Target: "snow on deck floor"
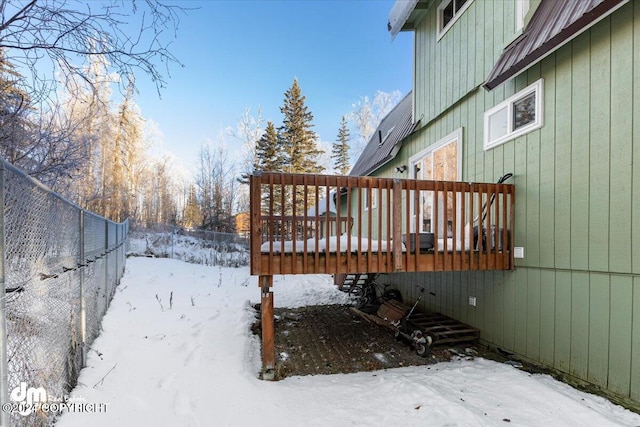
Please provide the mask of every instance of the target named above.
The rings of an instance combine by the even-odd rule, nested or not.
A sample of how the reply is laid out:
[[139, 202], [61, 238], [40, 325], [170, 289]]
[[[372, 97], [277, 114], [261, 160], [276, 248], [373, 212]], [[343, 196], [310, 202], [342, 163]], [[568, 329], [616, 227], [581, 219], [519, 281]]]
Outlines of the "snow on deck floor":
[[[250, 277], [247, 268], [232, 269], [194, 265], [167, 259], [130, 258], [123, 278], [103, 323], [103, 332], [96, 340], [72, 396], [88, 403], [108, 403], [106, 413], [66, 413], [60, 419], [57, 426], [191, 426], [446, 426], [575, 426], [640, 425], [640, 416], [598, 397], [580, 392], [545, 375], [531, 375], [507, 365], [481, 359], [363, 373], [321, 376], [291, 377], [279, 382], [265, 382], [258, 379], [260, 346], [248, 329], [256, 315], [250, 305], [260, 300], [256, 277]], [[347, 296], [334, 289], [328, 276], [275, 276], [275, 306], [294, 306], [347, 302]]]

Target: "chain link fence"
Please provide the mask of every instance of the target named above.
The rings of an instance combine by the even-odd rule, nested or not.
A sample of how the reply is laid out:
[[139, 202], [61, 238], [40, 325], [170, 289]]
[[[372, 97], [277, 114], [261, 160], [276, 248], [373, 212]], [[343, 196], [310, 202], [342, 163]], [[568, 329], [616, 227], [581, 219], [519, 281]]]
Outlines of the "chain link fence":
[[249, 265], [249, 238], [233, 233], [226, 233], [197, 229], [192, 229], [160, 224], [152, 228], [136, 227], [132, 230], [131, 237], [136, 243], [143, 242], [145, 247], [132, 247], [132, 251], [137, 255], [142, 255], [178, 259], [186, 262], [211, 266], [237, 267]]
[[7, 409], [7, 404], [28, 403], [28, 397], [19, 388], [43, 389], [49, 402], [63, 401], [75, 385], [87, 351], [99, 332], [102, 319], [124, 272], [128, 222], [117, 224], [82, 209], [64, 199], [4, 161], [0, 161], [0, 198], [3, 208], [0, 212], [0, 278], [3, 282], [0, 306], [0, 337], [2, 344], [0, 355], [0, 401], [3, 411], [0, 425], [23, 426], [46, 426], [55, 423], [56, 413], [36, 410], [24, 415]]

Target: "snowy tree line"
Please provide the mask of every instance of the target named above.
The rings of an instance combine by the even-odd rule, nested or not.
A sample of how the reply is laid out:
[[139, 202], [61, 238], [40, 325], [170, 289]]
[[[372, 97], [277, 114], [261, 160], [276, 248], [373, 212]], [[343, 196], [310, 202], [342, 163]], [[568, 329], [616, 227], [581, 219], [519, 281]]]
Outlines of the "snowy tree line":
[[[297, 80], [284, 93], [281, 123], [263, 122], [260, 110], [255, 118], [247, 108], [229, 135], [243, 145], [243, 161], [235, 164], [224, 145], [210, 141], [202, 146], [197, 161], [197, 171], [195, 177], [182, 177], [170, 155], [154, 156], [149, 153], [156, 139], [136, 103], [135, 73], [141, 73], [154, 80], [159, 91], [166, 81], [158, 66], [181, 65], [166, 48], [176, 31], [183, 8], [164, 5], [154, 0], [135, 2], [70, 3], [64, 0], [19, 1], [9, 0], [0, 3], [0, 156], [80, 206], [116, 221], [130, 218], [134, 224], [152, 227], [156, 224], [169, 224], [225, 232], [234, 232], [245, 226], [236, 220], [237, 213], [248, 211], [247, 176], [255, 170], [300, 173], [346, 173], [382, 117], [397, 103], [401, 94], [378, 92], [373, 99], [362, 97], [337, 125], [337, 137], [328, 154], [334, 162], [330, 171], [320, 160], [326, 152], [313, 129], [313, 117]], [[135, 37], [125, 35], [124, 26], [129, 30], [139, 24], [139, 34]]]
[[164, 5], [157, 1], [125, 2], [76, 3], [63, 0], [49, 0], [29, 1], [7, 0], [0, 3], [0, 156], [80, 206], [117, 221], [130, 217], [138, 221], [169, 221], [175, 210], [174, 190], [167, 166], [162, 160], [152, 160], [145, 155], [144, 121], [135, 102], [136, 89], [134, 75], [141, 72], [151, 79], [159, 90], [165, 84], [163, 68], [180, 62], [166, 49], [176, 31], [182, 8]]

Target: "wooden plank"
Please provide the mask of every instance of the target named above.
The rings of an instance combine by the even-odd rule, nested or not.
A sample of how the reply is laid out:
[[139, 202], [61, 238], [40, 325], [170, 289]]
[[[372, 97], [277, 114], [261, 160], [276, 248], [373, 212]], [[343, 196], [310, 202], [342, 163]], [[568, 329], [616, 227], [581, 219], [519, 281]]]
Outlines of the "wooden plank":
[[611, 275], [611, 303], [609, 338], [609, 360], [607, 385], [609, 390], [622, 396], [629, 396], [631, 385], [632, 354], [632, 330], [634, 314], [633, 309], [633, 278], [628, 276]]
[[402, 271], [402, 241], [401, 237], [402, 223], [402, 185], [399, 180], [395, 180], [393, 186], [393, 233], [394, 271]]
[[572, 148], [571, 125], [572, 99], [571, 89], [572, 79], [571, 43], [558, 50], [556, 54], [556, 83], [555, 87], [556, 93], [555, 100], [556, 104], [555, 131], [555, 139], [554, 204], [555, 208], [554, 223], [554, 244], [555, 248], [554, 257], [554, 267], [565, 269], [570, 268], [571, 255], [571, 164]]
[[[347, 246], [346, 261], [347, 265], [350, 265], [351, 259], [351, 238], [352, 232], [351, 228], [353, 224], [351, 223], [352, 219], [351, 214], [352, 216], [352, 187], [353, 177], [347, 177], [346, 192], [347, 196], [347, 210], [348, 214], [349, 222], [347, 226]], [[352, 273], [349, 269], [346, 273]]]
[[440, 260], [438, 244], [440, 236], [439, 235], [439, 220], [438, 201], [438, 197], [439, 193], [438, 184], [436, 184], [433, 191], [432, 204], [432, 210], [431, 229], [434, 235], [434, 243], [435, 247], [434, 254], [434, 262], [437, 266], [441, 265], [442, 261]]
[[[330, 188], [329, 183], [327, 177], [323, 177], [323, 181], [322, 183], [324, 187], [325, 191], [325, 220], [326, 224], [325, 241], [325, 248], [326, 252], [330, 252], [330, 239], [331, 235], [330, 220], [330, 214], [331, 216], [330, 207]], [[329, 270], [329, 264], [327, 264], [325, 269]], [[326, 259], [328, 263], [328, 258], [326, 258]]]
[[[636, 401], [640, 401], [640, 357], [633, 357], [632, 360], [630, 380], [630, 398]], [[632, 351], [632, 355], [636, 355], [640, 354], [640, 316], [634, 315], [632, 319], [632, 336], [631, 341]], [[633, 296], [632, 301], [632, 313], [640, 313], [640, 277], [636, 276], [633, 277], [632, 292]]]
[[[264, 182], [268, 189], [268, 211], [266, 215], [252, 216], [258, 223], [254, 230], [261, 228], [265, 231], [264, 239], [269, 242], [269, 250], [258, 257], [259, 247], [253, 255], [256, 267], [271, 274], [302, 273], [319, 273], [323, 272], [342, 273], [347, 271], [332, 271], [336, 269], [346, 269], [356, 266], [364, 269], [358, 271], [395, 271], [389, 268], [396, 256], [388, 252], [374, 252], [370, 245], [365, 251], [361, 243], [356, 255], [352, 255], [354, 248], [343, 248], [335, 255], [336, 261], [321, 255], [318, 240], [343, 231], [342, 223], [346, 221], [347, 225], [344, 229], [350, 228], [350, 218], [342, 218], [341, 200], [336, 203], [341, 212], [332, 217], [328, 209], [320, 216], [317, 209], [315, 216], [311, 218], [306, 215], [310, 194], [320, 196], [320, 188], [327, 204], [330, 199], [331, 187], [340, 188], [350, 182], [339, 177], [316, 175], [311, 178], [297, 174], [265, 174], [255, 183], [259, 186], [254, 188], [254, 193]], [[439, 202], [434, 204], [434, 227], [441, 228], [439, 222], [451, 223], [456, 231], [452, 244], [456, 244], [457, 226], [462, 223], [457, 215], [457, 190], [462, 189], [465, 194], [472, 188], [466, 184], [449, 182], [408, 180], [396, 181], [380, 178], [366, 180], [362, 186], [356, 177], [356, 187], [369, 189], [382, 201], [385, 188], [387, 193], [386, 214], [380, 211], [375, 218], [379, 223], [376, 227], [378, 237], [373, 236], [374, 216], [369, 212], [367, 229], [371, 242], [376, 241], [382, 247], [384, 228], [380, 223], [387, 219], [387, 245], [392, 248], [392, 237], [398, 230], [401, 234], [403, 213], [407, 213], [410, 203], [394, 203], [393, 189], [402, 201], [405, 190], [407, 199], [415, 199], [418, 191], [433, 191], [433, 197], [444, 201], [445, 207]], [[460, 271], [469, 269], [471, 263], [477, 263], [486, 253], [469, 253], [468, 261], [457, 251], [452, 251], [451, 243], [447, 243], [447, 252], [436, 251], [423, 258], [420, 254], [412, 254], [399, 251], [400, 261], [396, 265], [412, 271]], [[290, 238], [303, 238], [310, 232], [309, 221], [314, 221], [316, 225], [313, 244], [302, 243], [293, 244], [295, 251], [287, 255], [283, 253], [285, 241]], [[290, 198], [303, 203], [290, 214], [286, 215], [286, 195], [301, 187], [306, 190], [307, 196], [301, 195]], [[509, 265], [509, 257], [501, 253], [493, 253], [495, 268], [504, 268]], [[439, 216], [435, 210], [445, 208], [451, 202], [455, 208], [453, 217], [448, 209]], [[254, 209], [260, 202], [260, 195], [254, 195]], [[363, 223], [361, 213], [358, 234], [362, 236]], [[394, 225], [392, 211], [398, 210], [395, 217], [399, 224]], [[497, 185], [490, 184], [487, 191], [496, 191]], [[349, 260], [353, 257], [360, 257], [355, 263]], [[348, 205], [353, 204], [348, 196]], [[362, 205], [362, 196], [357, 203]], [[394, 242], [402, 242], [401, 237]], [[320, 260], [325, 264], [320, 266]]]
[[[420, 216], [421, 217], [419, 210], [420, 210], [420, 198], [421, 192], [416, 188], [413, 194], [414, 194], [413, 207], [414, 205], [413, 211], [415, 219], [414, 229], [415, 235], [415, 243], [416, 253], [420, 253], [420, 241], [419, 237], [421, 232]], [[409, 251], [410, 249], [410, 240], [406, 240], [406, 250]], [[417, 261], [418, 263], [418, 257], [416, 257], [415, 271], [418, 271]], [[408, 225], [407, 227], [407, 231], [410, 231]], [[408, 212], [411, 209], [407, 209]]]
[[260, 178], [252, 175], [250, 177], [250, 222], [251, 270], [251, 275], [256, 275], [260, 273], [261, 264], [260, 261], [260, 247], [262, 243], [261, 238], [261, 191]]
[[392, 247], [392, 230], [391, 232], [392, 215], [391, 211], [392, 205], [392, 199], [391, 195], [392, 183], [389, 181], [387, 181], [386, 186], [386, 202], [385, 204], [387, 217], [386, 222], [387, 249], [387, 257], [386, 261], [388, 265], [392, 265], [392, 255], [390, 250]]
[[[571, 193], [570, 197], [571, 203], [570, 233], [571, 239], [571, 268], [577, 270], [589, 270], [589, 246], [588, 234], [584, 231], [589, 230], [589, 178], [590, 174], [589, 163], [589, 151], [585, 146], [590, 143], [589, 125], [590, 121], [589, 112], [590, 100], [590, 37], [587, 33], [572, 41], [572, 68], [573, 74], [571, 96], [572, 94], [571, 129], [572, 147], [581, 147], [581, 149], [571, 149]], [[522, 207], [522, 202], [517, 204]]]
[[504, 268], [513, 269], [515, 268], [514, 249], [516, 234], [517, 227], [515, 221], [515, 205], [515, 188], [512, 186], [510, 196], [510, 222], [511, 240], [509, 256], [509, 265]]
[[[452, 223], [452, 261], [455, 267], [460, 265], [459, 251], [457, 249], [460, 244], [460, 250], [464, 250], [464, 246], [461, 246], [461, 243], [459, 234], [462, 234], [459, 229], [459, 225], [458, 224], [460, 220], [458, 216], [458, 195], [456, 189], [454, 185], [452, 185], [450, 196], [452, 201], [452, 210], [453, 214]], [[465, 218], [462, 215], [461, 218]]]
[[[540, 195], [541, 191], [540, 184], [541, 165], [542, 159], [540, 158], [542, 141], [541, 143], [540, 131], [535, 131], [525, 135], [526, 142], [526, 180], [527, 204], [525, 217], [527, 234], [526, 245], [526, 265], [530, 267], [536, 266], [540, 266], [540, 255], [541, 251], [540, 240], [541, 234], [547, 230], [546, 224], [541, 224], [540, 219], [541, 204]], [[527, 74], [529, 83], [536, 81], [540, 78], [540, 66], [539, 64], [530, 68]], [[550, 93], [548, 92], [545, 87], [545, 93]]]
[[610, 303], [610, 280], [608, 275], [602, 274], [590, 273], [589, 294], [590, 298], [589, 303], [589, 332], [588, 371], [587, 380], [590, 382], [606, 388], [608, 379], [609, 357]]
[[[378, 247], [380, 251], [382, 249], [383, 235], [383, 229], [382, 231], [383, 223], [383, 204], [385, 201], [383, 198], [382, 188], [379, 184], [376, 189], [377, 195], [376, 197], [377, 201], [378, 223], [377, 226], [377, 233]], [[378, 269], [381, 269], [381, 256], [377, 259], [379, 260]]]
[[627, 4], [617, 13], [611, 14], [611, 70], [609, 76], [611, 83], [610, 92], [611, 100], [610, 129], [611, 133], [610, 146], [610, 156], [612, 180], [609, 184], [609, 263], [609, 271], [632, 273], [632, 229], [631, 214], [632, 210], [633, 156], [632, 146], [629, 142], [633, 139], [632, 129], [633, 117], [633, 91], [629, 89], [633, 87], [633, 56], [628, 52], [634, 52], [633, 37], [633, 4]]
[[[308, 250], [308, 241], [309, 237], [308, 222], [309, 224], [308, 217], [309, 202], [308, 197], [308, 181], [309, 175], [305, 174], [303, 178], [304, 203], [303, 222], [303, 233], [304, 237], [303, 242], [303, 265], [305, 270], [307, 270], [307, 266]], [[317, 201], [314, 202], [317, 203]]]
[[528, 277], [527, 268], [517, 269], [515, 272], [517, 287], [516, 285], [515, 304], [515, 337], [514, 348], [515, 352], [522, 354], [527, 354], [527, 299]]
[[[291, 254], [286, 254], [274, 253], [273, 258], [272, 269], [274, 274], [334, 274], [347, 273], [347, 271], [366, 271], [369, 264], [366, 252], [359, 263], [356, 257], [352, 257], [351, 261], [347, 266], [346, 257], [341, 257], [341, 263], [337, 264], [335, 252], [328, 255], [324, 253], [319, 254], [319, 264], [309, 261], [307, 268], [303, 266], [301, 257], [297, 258], [297, 264], [293, 264]], [[446, 271], [457, 271], [451, 264], [441, 263], [436, 265], [434, 261], [434, 253], [420, 255], [418, 266], [420, 271], [425, 272], [448, 270]], [[386, 257], [384, 253], [373, 253], [372, 256], [375, 261], [372, 265], [376, 266], [378, 256], [382, 259], [382, 269], [378, 270], [375, 268], [370, 270], [371, 273], [388, 273], [396, 271], [395, 262], [391, 264], [386, 263]], [[408, 259], [402, 257], [400, 267], [401, 271], [407, 271], [407, 265], [412, 266], [414, 265], [416, 254], [409, 254]], [[269, 254], [265, 253], [262, 260], [262, 268], [266, 270], [269, 266]], [[469, 265], [467, 264], [461, 266], [461, 271], [469, 270]], [[477, 252], [474, 257], [481, 256]]]
[[[269, 223], [269, 233], [270, 261], [268, 265], [266, 270], [262, 270], [262, 273], [272, 274], [273, 264], [273, 259], [272, 255], [274, 246], [274, 222], [272, 219]], [[274, 192], [275, 188], [274, 183], [274, 176], [270, 174], [268, 184], [269, 182], [269, 208], [268, 215], [273, 218], [274, 214], [274, 201], [275, 197]]]
[[[281, 217], [284, 217], [286, 212], [286, 199], [287, 201], [286, 192], [286, 188], [283, 180], [281, 180], [280, 188], [281, 204]], [[285, 221], [280, 221], [280, 239], [281, 253], [285, 252], [286, 226]], [[284, 271], [283, 265], [281, 260], [280, 268]]]
[[516, 288], [517, 284], [515, 274], [510, 273], [503, 275], [503, 287], [502, 291], [503, 303], [503, 335], [502, 348], [508, 351], [514, 351], [515, 329], [515, 302]]
[[[362, 216], [363, 208], [362, 191], [363, 185], [361, 176], [357, 178], [358, 192], [358, 230], [357, 234], [358, 238], [357, 245], [357, 259], [359, 265], [362, 261], [362, 256], [361, 258], [362, 250], [361, 242], [362, 232]], [[361, 272], [360, 269], [356, 271]]]
[[[404, 209], [406, 218], [404, 222], [405, 226], [405, 241], [410, 243], [410, 235], [411, 237], [410, 228], [410, 222], [411, 224], [410, 215], [410, 206], [409, 208], [411, 197], [411, 187], [412, 181], [405, 181], [404, 186], [405, 191], [405, 195], [404, 199], [406, 208]], [[407, 271], [416, 271], [412, 269], [410, 264], [406, 263], [407, 267], [408, 267]], [[410, 249], [408, 246], [406, 249], [405, 255], [408, 256]], [[419, 251], [415, 252], [418, 253]], [[417, 263], [417, 257], [416, 260]]]
[[368, 271], [372, 270], [371, 261], [371, 249], [372, 233], [373, 211], [373, 205], [372, 190], [371, 185], [377, 180], [374, 178], [368, 178], [367, 181], [368, 208], [367, 213], [367, 234], [366, 238], [368, 239], [367, 249], [368, 261], [369, 259]]
[[483, 336], [488, 342], [497, 342], [498, 337], [497, 334], [499, 328], [496, 327], [495, 320], [495, 309], [496, 301], [495, 288], [495, 281], [493, 276], [493, 272], [488, 271], [481, 275], [482, 279], [481, 286], [482, 291], [481, 298], [478, 299], [479, 303], [477, 307], [480, 308], [482, 320]]
[[[555, 118], [556, 111], [555, 106], [557, 97], [551, 96], [543, 96], [544, 125], [535, 137], [539, 144], [539, 185], [538, 189], [539, 195], [538, 199], [539, 205], [538, 219], [539, 223], [539, 244], [538, 261], [540, 266], [553, 269], [555, 262], [555, 221], [556, 213], [554, 204], [555, 200], [554, 186], [555, 182], [555, 137], [556, 133]], [[541, 74], [544, 78], [544, 93], [551, 95], [556, 92], [555, 72], [555, 55], [551, 55], [541, 63]], [[567, 127], [568, 122], [561, 122], [558, 126]]]
[[493, 320], [494, 328], [494, 339], [497, 346], [504, 347], [505, 311], [505, 297], [504, 290], [505, 286], [504, 284], [506, 275], [501, 271], [496, 270], [492, 272], [494, 287], [493, 291], [494, 293]]
[[588, 369], [589, 343], [589, 308], [590, 304], [589, 295], [589, 273], [575, 271], [571, 273], [571, 333], [570, 337], [571, 345], [571, 357], [570, 374], [580, 378], [586, 378]]
[[554, 367], [563, 372], [570, 372], [571, 353], [572, 317], [571, 273], [567, 271], [557, 271], [555, 274], [555, 301], [554, 342]]
[[[633, 103], [632, 138], [631, 142], [633, 155], [632, 158], [633, 165], [640, 165], [640, 55], [636, 53], [633, 56]], [[635, 166], [632, 171], [631, 205], [630, 220], [632, 224], [640, 224], [640, 167]], [[632, 226], [631, 236], [632, 248], [632, 256], [631, 267], [633, 274], [640, 275], [640, 227], [636, 226]], [[636, 2], [633, 2], [633, 43], [635, 47], [640, 46], [640, 8]], [[635, 389], [637, 392], [636, 396], [640, 396], [640, 389]], [[640, 398], [636, 398], [635, 401], [640, 401]], [[640, 313], [640, 311], [635, 311], [636, 313]]]
[[477, 196], [475, 185], [471, 185], [469, 201], [469, 209], [470, 225], [471, 229], [469, 238], [470, 238], [470, 263], [471, 269], [474, 269], [474, 265], [473, 258], [471, 254], [476, 249], [475, 245], [473, 241], [474, 213], [474, 201], [476, 200]]
[[499, 200], [496, 188], [491, 193], [491, 198], [493, 201], [491, 208], [493, 211], [493, 221], [491, 222], [495, 224], [494, 230], [496, 230], [490, 234], [492, 234], [490, 248], [493, 252], [490, 258], [490, 269], [494, 269], [498, 262], [499, 256], [499, 241], [501, 233], [500, 232], [500, 219]]
[[297, 220], [296, 222], [297, 214], [297, 187], [295, 181], [291, 188], [292, 194], [292, 216], [293, 218], [291, 222], [291, 233], [292, 249], [293, 247], [292, 253], [294, 265], [296, 263], [297, 251], [296, 245], [297, 243]]
[[540, 270], [540, 311], [539, 324], [540, 322], [539, 333], [540, 361], [548, 366], [554, 366], [555, 346], [555, 334], [556, 294], [555, 271], [547, 270]]
[[[609, 211], [607, 203], [603, 203], [603, 198], [610, 192], [610, 145], [611, 128], [610, 117], [612, 112], [611, 91], [610, 85], [602, 83], [611, 79], [610, 22], [609, 20], [604, 20], [592, 28], [590, 71], [591, 75], [590, 98], [590, 130], [589, 195], [589, 221], [588, 234], [589, 254], [588, 258], [590, 270], [603, 271], [609, 271]], [[616, 187], [621, 182], [615, 182]]]

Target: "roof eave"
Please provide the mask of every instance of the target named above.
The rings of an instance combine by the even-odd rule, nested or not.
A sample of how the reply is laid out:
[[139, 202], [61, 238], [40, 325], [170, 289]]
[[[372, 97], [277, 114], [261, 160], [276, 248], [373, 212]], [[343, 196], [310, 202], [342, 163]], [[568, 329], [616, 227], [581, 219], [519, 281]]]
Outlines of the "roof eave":
[[389, 14], [388, 24], [387, 27], [393, 41], [400, 31], [410, 31], [415, 29], [415, 25], [424, 15], [426, 10], [430, 8], [434, 0], [396, 0]]

